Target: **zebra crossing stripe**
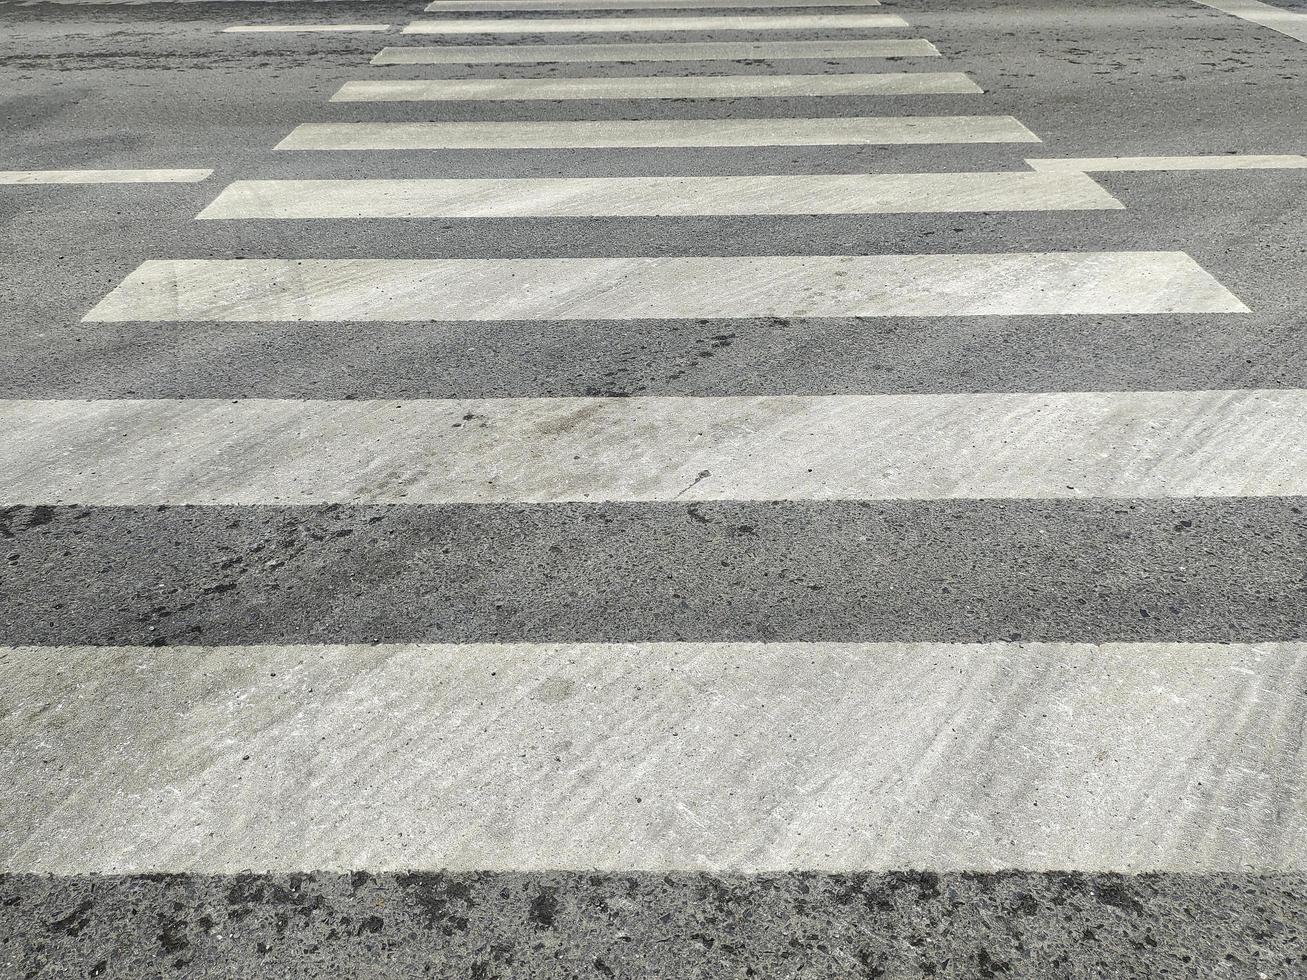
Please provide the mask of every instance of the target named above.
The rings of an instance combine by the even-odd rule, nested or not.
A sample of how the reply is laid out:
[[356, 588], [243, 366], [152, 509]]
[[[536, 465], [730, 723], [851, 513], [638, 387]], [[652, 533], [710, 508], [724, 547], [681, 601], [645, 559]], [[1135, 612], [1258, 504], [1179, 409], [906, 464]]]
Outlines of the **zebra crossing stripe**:
[[232, 182], [197, 216], [202, 219], [410, 218], [439, 217], [478, 218], [513, 217], [904, 213], [1121, 209], [1121, 203], [1084, 173], [963, 173], [597, 178], [278, 180]]
[[590, 643], [453, 644], [0, 648], [10, 766], [7, 795], [28, 802], [0, 823], [0, 870], [63, 874], [446, 868], [452, 870], [732, 871], [1020, 868], [1075, 871], [1303, 871], [1307, 847], [1292, 801], [1307, 791], [1293, 725], [1302, 708], [1307, 646], [1301, 643]]
[[0, 498], [4, 505], [74, 504], [78, 505], [549, 504], [576, 502], [788, 501], [1253, 497], [1307, 496], [1307, 390], [1276, 389], [1202, 392], [1109, 392], [916, 395], [450, 399], [446, 400], [153, 399], [1, 401], [0, 415], [10, 436], [0, 453], [6, 475]]
[[491, 321], [512, 320], [1045, 315], [1056, 314], [1234, 313], [1248, 308], [1183, 252], [1033, 252], [1029, 253], [520, 259], [304, 259], [154, 260], [145, 262], [87, 314], [85, 321]]
[[519, 10], [568, 11], [581, 10], [692, 9], [726, 8], [737, 9], [760, 8], [847, 7], [880, 6], [880, 0], [434, 0], [425, 8], [426, 12], [464, 11], [507, 12]]
[[0, 185], [71, 184], [137, 183], [188, 183], [204, 181], [212, 174], [212, 169], [120, 169], [116, 170], [22, 170], [0, 171]]
[[413, 21], [402, 29], [404, 34], [503, 34], [669, 32], [683, 31], [837, 30], [905, 28], [909, 23], [897, 15], [878, 13], [816, 14], [729, 16], [678, 16], [644, 17], [486, 19], [430, 19]]
[[978, 94], [984, 91], [962, 72], [912, 72], [904, 73], [797, 75], [767, 75], [521, 79], [363, 80], [346, 82], [330, 99], [334, 102], [428, 101], [451, 100], [564, 100], [729, 98], [957, 94]]
[[1100, 172], [1123, 171], [1278, 169], [1294, 169], [1307, 167], [1307, 157], [1299, 155], [1230, 155], [1110, 157], [1086, 158], [1040, 158], [1026, 159], [1025, 163], [1034, 170], [1048, 172]]
[[300, 124], [277, 145], [277, 150], [398, 150], [441, 149], [706, 147], [822, 145], [883, 145], [1041, 142], [1039, 138], [1011, 116], [919, 116], [788, 118], [522, 121], [313, 123]]
[[1307, 13], [1293, 11], [1257, 0], [1195, 0], [1204, 5], [1277, 32], [1300, 41], [1307, 42]]
[[659, 62], [705, 60], [784, 60], [858, 58], [938, 57], [940, 52], [925, 39], [871, 39], [865, 40], [779, 41], [624, 43], [609, 44], [388, 46], [371, 59], [373, 65], [577, 62], [603, 62], [614, 61]]

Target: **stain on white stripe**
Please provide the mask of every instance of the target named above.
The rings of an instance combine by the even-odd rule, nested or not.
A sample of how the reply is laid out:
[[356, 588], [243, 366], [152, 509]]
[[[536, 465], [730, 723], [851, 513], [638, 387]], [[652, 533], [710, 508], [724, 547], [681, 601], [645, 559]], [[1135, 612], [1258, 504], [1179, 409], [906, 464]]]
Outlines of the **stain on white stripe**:
[[812, 14], [733, 16], [687, 16], [579, 18], [479, 19], [434, 19], [414, 21], [402, 29], [404, 34], [482, 34], [603, 33], [694, 31], [820, 30], [902, 28], [910, 25], [900, 16], [880, 13], [856, 14]]
[[395, 101], [655, 99], [976, 94], [984, 91], [961, 72], [913, 72], [861, 74], [700, 76], [692, 77], [619, 77], [597, 78], [393, 80], [346, 81], [330, 100], [334, 102], [382, 102]]
[[871, 117], [522, 121], [504, 122], [393, 122], [300, 124], [275, 147], [279, 150], [354, 150], [747, 146], [824, 145], [860, 145], [1040, 142], [1039, 138], [1010, 116], [906, 116], [902, 117]]
[[1273, 30], [1297, 40], [1307, 42], [1307, 14], [1288, 10], [1255, 0], [1195, 0], [1199, 3], [1239, 18]]
[[1081, 173], [956, 173], [602, 178], [300, 180], [236, 181], [198, 215], [200, 219], [424, 218], [429, 217], [486, 218], [525, 216], [657, 216], [698, 215], [908, 213], [1119, 209], [1124, 206], [1092, 179]]
[[1307, 664], [1305, 644], [550, 643], [539, 644], [169, 647], [0, 648], [0, 679], [6, 692], [6, 746], [0, 758], [0, 871], [56, 874], [428, 869], [473, 870], [877, 870], [905, 868], [1118, 871], [1307, 870], [1307, 832], [1293, 804], [1307, 793], [1300, 746]]
[[187, 183], [203, 181], [212, 174], [212, 169], [122, 169], [118, 170], [26, 170], [0, 171], [0, 185], [60, 184], [141, 183]]
[[386, 47], [370, 60], [373, 65], [504, 63], [588, 62], [626, 61], [647, 62], [709, 60], [785, 60], [847, 58], [938, 57], [940, 52], [925, 39], [882, 40], [739, 42], [639, 43], [554, 45], [461, 45]]
[[316, 32], [378, 32], [390, 30], [390, 24], [307, 24], [285, 25], [239, 25], [225, 28], [223, 32], [232, 33], [293, 33]]
[[562, 11], [586, 10], [693, 9], [728, 8], [738, 9], [761, 8], [848, 7], [880, 6], [880, 0], [434, 0], [424, 10], [433, 13], [466, 11], [507, 12], [519, 10]]
[[1278, 389], [1247, 391], [819, 396], [450, 399], [403, 401], [227, 400], [33, 400], [0, 402], [2, 504], [171, 505], [445, 504], [800, 500], [1161, 498], [1307, 496], [1307, 391]]
[[1183, 252], [1050, 252], [1040, 253], [517, 259], [306, 259], [158, 260], [146, 261], [86, 315], [85, 321], [493, 321], [512, 320], [932, 316], [1249, 312], [1241, 302]]
[[1272, 169], [1294, 169], [1307, 167], [1307, 157], [1299, 155], [1232, 155], [1109, 157], [1087, 158], [1035, 158], [1024, 161], [1034, 170], [1049, 172], [1094, 172], [1127, 171]]

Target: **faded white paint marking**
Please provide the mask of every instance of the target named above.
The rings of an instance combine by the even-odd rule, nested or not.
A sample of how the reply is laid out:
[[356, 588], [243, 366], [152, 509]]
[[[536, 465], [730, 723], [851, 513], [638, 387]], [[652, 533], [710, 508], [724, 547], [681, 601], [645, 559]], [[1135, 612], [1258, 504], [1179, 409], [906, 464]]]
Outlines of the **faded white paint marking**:
[[334, 102], [383, 102], [387, 101], [663, 99], [913, 95], [934, 94], [980, 94], [983, 90], [961, 72], [901, 72], [865, 74], [841, 73], [805, 75], [768, 75], [514, 79], [368, 80], [346, 82], [330, 99]]
[[880, 0], [434, 0], [424, 10], [433, 13], [471, 11], [498, 11], [509, 12], [518, 10], [545, 11], [666, 9], [756, 8], [853, 7], [880, 6]]
[[190, 183], [203, 181], [211, 175], [212, 169], [113, 169], [107, 170], [28, 170], [0, 171], [0, 185], [73, 184], [129, 183]]
[[1273, 30], [1297, 40], [1307, 42], [1307, 14], [1291, 11], [1256, 0], [1195, 0], [1199, 3], [1239, 18]]
[[1040, 142], [1039, 138], [1010, 116], [907, 116], [877, 117], [610, 120], [483, 122], [308, 123], [299, 125], [275, 147], [279, 150], [349, 150], [658, 147], [724, 146], [849, 145]]
[[373, 65], [504, 63], [593, 62], [623, 61], [650, 62], [710, 60], [789, 60], [847, 58], [938, 57], [940, 52], [925, 39], [885, 40], [741, 42], [640, 43], [554, 45], [461, 45], [386, 47], [370, 60]]
[[4, 505], [213, 505], [406, 504], [931, 499], [1043, 499], [1307, 496], [1307, 390], [1278, 390], [834, 396], [559, 398], [340, 401], [195, 399], [3, 401], [0, 500]]
[[1307, 644], [656, 643], [614, 644], [544, 644], [0, 648], [6, 735], [0, 750], [0, 871], [62, 874], [169, 872], [462, 870], [862, 870], [1307, 871], [1307, 827], [1294, 803], [1307, 795], [1307, 771], [1301, 763], [1301, 720], [1307, 709]]
[[499, 321], [504, 320], [935, 316], [1249, 312], [1244, 305], [1183, 252], [1055, 252], [1039, 253], [524, 259], [263, 259], [146, 261], [85, 316], [86, 321]]
[[880, 13], [854, 14], [819, 14], [720, 16], [607, 17], [601, 18], [445, 19], [416, 20], [402, 29], [404, 34], [502, 34], [670, 32], [681, 31], [835, 30], [898, 28], [910, 26], [902, 17]]
[[390, 30], [390, 24], [305, 24], [283, 25], [239, 25], [225, 28], [223, 32], [230, 33], [293, 33], [316, 32], [380, 32]]
[[1099, 172], [1124, 171], [1275, 169], [1293, 169], [1307, 167], [1307, 157], [1296, 155], [1232, 155], [1112, 157], [1084, 158], [1035, 158], [1024, 161], [1034, 170], [1049, 172]]
[[525, 216], [645, 216], [790, 214], [905, 213], [1119, 209], [1123, 205], [1092, 179], [1082, 173], [1050, 174], [1014, 172], [614, 178], [298, 180], [237, 181], [228, 186], [198, 217], [202, 219], [426, 218], [431, 217], [486, 218]]

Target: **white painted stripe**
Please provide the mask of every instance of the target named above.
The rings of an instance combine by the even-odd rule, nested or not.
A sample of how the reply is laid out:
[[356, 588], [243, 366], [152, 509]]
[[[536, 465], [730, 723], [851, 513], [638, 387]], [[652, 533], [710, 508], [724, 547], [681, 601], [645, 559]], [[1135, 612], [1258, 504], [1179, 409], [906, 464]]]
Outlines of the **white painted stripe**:
[[822, 14], [723, 16], [610, 17], [602, 18], [452, 19], [416, 20], [402, 29], [404, 34], [484, 34], [601, 33], [696, 31], [819, 30], [900, 28], [910, 26], [902, 17], [882, 13]]
[[1297, 40], [1307, 42], [1307, 14], [1291, 11], [1256, 0], [1195, 0], [1199, 3], [1239, 18], [1273, 30]]
[[561, 11], [664, 9], [760, 8], [853, 7], [880, 6], [880, 0], [434, 0], [424, 10], [433, 13], [473, 11], [491, 12], [532, 11]]
[[444, 100], [563, 100], [728, 98], [915, 95], [930, 94], [978, 94], [984, 91], [962, 72], [901, 72], [867, 74], [839, 73], [814, 75], [746, 75], [724, 76], [397, 80], [347, 81], [330, 99], [335, 102], [439, 101]]
[[225, 28], [223, 32], [230, 33], [292, 33], [315, 32], [378, 32], [390, 30], [390, 24], [308, 24], [286, 25], [239, 25]]
[[1307, 390], [820, 396], [451, 399], [404, 401], [229, 400], [36, 400], [0, 402], [2, 429], [0, 504], [171, 505], [448, 504], [801, 500], [1173, 498], [1307, 496]]
[[461, 45], [386, 47], [371, 60], [372, 65], [579, 62], [631, 61], [638, 62], [737, 60], [778, 60], [904, 57], [939, 57], [939, 51], [925, 39], [888, 40], [650, 43], [544, 45]]
[[0, 680], [6, 692], [6, 744], [0, 751], [0, 871], [56, 874], [428, 869], [473, 870], [878, 870], [1307, 871], [1307, 830], [1293, 804], [1307, 792], [1300, 752], [1307, 659], [1305, 644], [551, 643], [537, 644], [171, 647], [166, 649], [85, 647], [0, 649]]
[[1040, 142], [1039, 138], [1010, 116], [910, 116], [902, 117], [872, 117], [610, 120], [482, 122], [301, 123], [276, 146], [277, 150], [352, 150], [641, 147], [847, 145]]
[[1307, 167], [1307, 157], [1296, 155], [1231, 155], [1112, 157], [1084, 158], [1037, 158], [1024, 161], [1034, 170], [1049, 172], [1097, 172], [1120, 171], [1275, 169], [1293, 169]]
[[1081, 173], [964, 173], [673, 177], [625, 178], [309, 180], [236, 181], [198, 215], [199, 219], [423, 218], [428, 217], [489, 218], [524, 216], [633, 216], [967, 212], [1119, 209], [1124, 206], [1091, 178]]
[[0, 171], [0, 185], [69, 184], [201, 182], [211, 175], [212, 169], [122, 169], [118, 170], [28, 170]]
[[1244, 305], [1183, 252], [1053, 252], [1039, 253], [524, 259], [269, 259], [146, 261], [86, 315], [85, 321], [498, 321], [507, 320], [935, 316], [1249, 312]]

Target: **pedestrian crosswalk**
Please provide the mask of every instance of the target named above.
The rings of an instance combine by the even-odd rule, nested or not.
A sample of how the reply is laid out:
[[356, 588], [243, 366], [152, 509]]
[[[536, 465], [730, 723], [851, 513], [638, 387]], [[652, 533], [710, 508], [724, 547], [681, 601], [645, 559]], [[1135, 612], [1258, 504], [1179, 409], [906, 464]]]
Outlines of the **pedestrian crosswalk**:
[[[23, 818], [0, 822], [0, 869], [60, 875], [421, 870], [848, 874], [873, 871], [1262, 873], [1307, 869], [1307, 841], [1294, 811], [1307, 786], [1297, 761], [1307, 652], [1268, 583], [1301, 582], [1299, 498], [1307, 497], [1307, 388], [1172, 379], [1158, 330], [1179, 347], [1254, 316], [1258, 294], [1203, 242], [1132, 225], [1131, 171], [1301, 168], [1296, 154], [1067, 156], [1028, 114], [995, 104], [978, 58], [938, 71], [876, 59], [944, 58], [939, 37], [908, 37], [914, 4], [841, 0], [434, 0], [400, 30], [456, 39], [368, 48], [371, 62], [343, 66], [314, 112], [268, 146], [266, 169], [234, 175], [196, 215], [202, 251], [159, 242], [78, 312], [87, 337], [137, 336], [182, 359], [198, 335], [266, 342], [284, 362], [311, 361], [289, 394], [266, 377], [238, 392], [119, 386], [115, 398], [52, 394], [0, 399], [1, 533], [38, 556], [25, 601], [35, 610], [0, 653]], [[978, 370], [973, 352], [1011, 350], [1072, 323], [1078, 363], [1147, 361], [1150, 370], [1077, 387], [1062, 375]], [[788, 333], [750, 362], [759, 375], [670, 390], [697, 363], [768, 330]], [[414, 372], [349, 390], [351, 358], [403, 332]], [[110, 581], [109, 598], [58, 594], [45, 579], [62, 551]], [[821, 334], [844, 375], [798, 374], [775, 362]], [[588, 335], [623, 346], [594, 385], [570, 342]], [[390, 31], [386, 24], [233, 25], [231, 32]], [[463, 35], [564, 35], [566, 43], [474, 43]], [[947, 381], [920, 382], [942, 349], [954, 368]], [[275, 244], [246, 249], [243, 234], [258, 221]], [[210, 171], [140, 171], [161, 180], [202, 180]], [[790, 157], [814, 146], [832, 150], [817, 168]], [[885, 381], [915, 357], [915, 380]], [[28, 763], [57, 750], [58, 770]]]

